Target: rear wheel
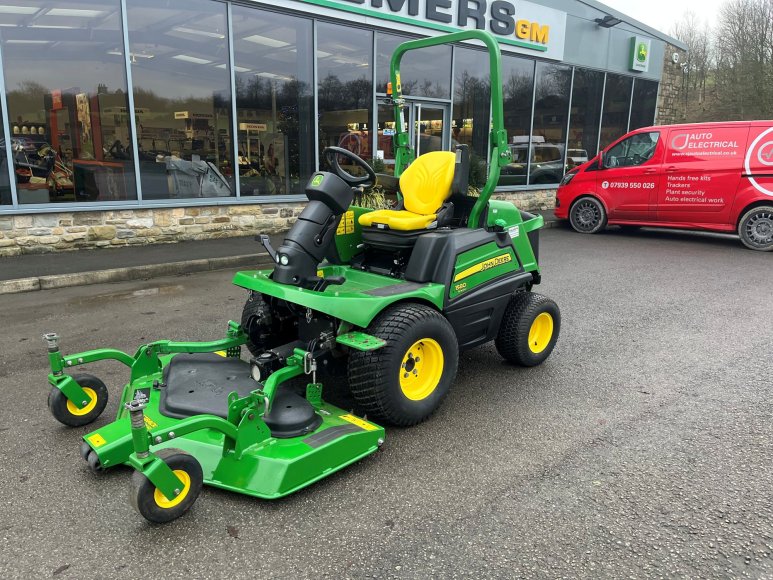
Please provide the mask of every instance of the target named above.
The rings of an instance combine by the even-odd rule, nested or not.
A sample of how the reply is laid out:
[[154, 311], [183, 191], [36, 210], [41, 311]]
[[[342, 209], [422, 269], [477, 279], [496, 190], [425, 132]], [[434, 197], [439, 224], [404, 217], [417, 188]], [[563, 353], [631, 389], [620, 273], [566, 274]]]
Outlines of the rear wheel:
[[390, 308], [377, 317], [367, 329], [368, 333], [383, 339], [388, 343], [379, 350], [365, 352], [355, 351], [350, 355], [348, 373], [351, 394], [364, 412], [380, 421], [397, 426], [410, 426], [425, 420], [438, 408], [448, 393], [456, 374], [458, 362], [458, 343], [452, 327], [443, 315], [429, 307], [416, 304], [405, 304]]
[[773, 251], [773, 206], [761, 206], [752, 209], [743, 216], [739, 222], [738, 233], [744, 245], [751, 249], [761, 251]]
[[105, 384], [95, 376], [88, 374], [78, 374], [71, 376], [81, 387], [90, 399], [85, 406], [80, 409], [72, 402], [56, 387], [52, 387], [48, 397], [48, 404], [50, 412], [60, 423], [72, 427], [80, 427], [91, 423], [99, 417], [106, 407], [108, 400], [108, 390]]
[[154, 523], [164, 523], [174, 520], [187, 512], [196, 500], [202, 488], [203, 482], [203, 473], [199, 462], [191, 455], [179, 449], [169, 448], [157, 451], [156, 455], [166, 463], [180, 480], [183, 485], [174, 498], [170, 500], [158, 489], [152, 484], [148, 478], [139, 471], [135, 471], [132, 477], [130, 492], [130, 501], [134, 508], [147, 520]]
[[597, 233], [603, 230], [607, 223], [607, 216], [605, 208], [601, 202], [595, 198], [591, 197], [583, 197], [576, 201], [570, 209], [569, 214], [570, 223], [573, 229], [580, 233], [586, 233], [590, 234]]
[[512, 297], [506, 309], [495, 343], [497, 350], [501, 356], [511, 363], [527, 367], [539, 365], [547, 359], [555, 346], [559, 335], [561, 322], [560, 310], [554, 301], [541, 295], [530, 292], [519, 292]]

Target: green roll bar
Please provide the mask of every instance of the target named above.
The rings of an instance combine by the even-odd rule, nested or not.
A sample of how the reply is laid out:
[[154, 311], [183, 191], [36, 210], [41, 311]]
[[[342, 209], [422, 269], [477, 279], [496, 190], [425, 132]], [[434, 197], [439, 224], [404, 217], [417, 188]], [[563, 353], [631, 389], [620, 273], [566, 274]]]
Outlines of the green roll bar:
[[468, 227], [475, 228], [480, 227], [480, 220], [486, 206], [498, 183], [501, 167], [512, 162], [512, 154], [508, 145], [507, 134], [504, 127], [503, 100], [503, 92], [501, 70], [501, 52], [496, 38], [490, 32], [479, 30], [470, 30], [406, 42], [397, 47], [391, 59], [391, 82], [392, 86], [395, 123], [394, 143], [396, 148], [395, 159], [395, 175], [399, 176], [407, 165], [414, 160], [415, 154], [411, 147], [403, 112], [405, 101], [402, 96], [400, 73], [400, 64], [403, 56], [406, 52], [443, 44], [455, 43], [470, 40], [478, 40], [485, 44], [489, 52], [491, 96], [491, 114], [492, 126], [490, 140], [490, 148], [488, 178], [478, 200], [473, 207], [468, 223]]

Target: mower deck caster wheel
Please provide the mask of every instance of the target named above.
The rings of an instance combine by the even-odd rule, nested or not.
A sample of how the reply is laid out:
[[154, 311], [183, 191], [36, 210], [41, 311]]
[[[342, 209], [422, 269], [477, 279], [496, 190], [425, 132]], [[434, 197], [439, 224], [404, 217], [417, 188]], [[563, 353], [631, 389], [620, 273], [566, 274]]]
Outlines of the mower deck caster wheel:
[[530, 292], [518, 292], [511, 299], [505, 311], [495, 343], [496, 348], [500, 355], [508, 361], [521, 366], [530, 367], [538, 365], [545, 361], [551, 353], [558, 339], [561, 323], [560, 310], [554, 301], [544, 296]]
[[88, 456], [86, 460], [91, 471], [96, 474], [100, 474], [104, 472], [104, 469], [102, 465], [96, 452], [91, 451]]
[[157, 451], [156, 455], [166, 463], [183, 483], [183, 487], [175, 498], [170, 500], [159, 490], [139, 471], [135, 471], [132, 477], [130, 491], [130, 502], [133, 506], [144, 518], [153, 523], [166, 523], [179, 517], [189, 510], [200, 494], [203, 483], [203, 472], [200, 464], [193, 456], [179, 449], [168, 448]]
[[78, 374], [72, 376], [90, 398], [88, 404], [80, 410], [56, 387], [52, 387], [48, 399], [49, 410], [60, 423], [72, 427], [80, 427], [91, 423], [99, 417], [106, 407], [108, 400], [108, 390], [105, 384], [95, 376], [87, 374]]

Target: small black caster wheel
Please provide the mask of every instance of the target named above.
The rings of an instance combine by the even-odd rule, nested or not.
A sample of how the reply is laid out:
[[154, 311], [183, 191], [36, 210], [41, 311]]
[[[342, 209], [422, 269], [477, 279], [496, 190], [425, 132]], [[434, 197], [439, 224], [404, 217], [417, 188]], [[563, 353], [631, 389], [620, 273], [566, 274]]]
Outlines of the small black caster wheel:
[[98, 378], [88, 374], [77, 374], [72, 377], [81, 387], [90, 398], [89, 403], [81, 409], [76, 406], [56, 387], [52, 387], [48, 399], [48, 404], [50, 411], [56, 420], [65, 425], [72, 427], [80, 427], [91, 423], [99, 417], [106, 407], [108, 400], [108, 390], [105, 384]]
[[88, 461], [88, 457], [91, 452], [92, 454], [92, 449], [90, 445], [85, 441], [83, 441], [80, 446], [80, 451], [81, 457], [85, 460], [83, 461]]
[[168, 465], [182, 482], [183, 486], [175, 498], [170, 500], [147, 479], [141, 472], [135, 471], [132, 477], [130, 492], [130, 501], [133, 506], [144, 518], [153, 523], [167, 523], [183, 515], [195, 502], [201, 491], [203, 483], [203, 473], [199, 462], [191, 455], [179, 449], [168, 448], [156, 452], [156, 455]]
[[96, 452], [90, 451], [86, 459], [88, 465], [92, 472], [98, 474], [103, 473], [104, 469], [102, 465]]

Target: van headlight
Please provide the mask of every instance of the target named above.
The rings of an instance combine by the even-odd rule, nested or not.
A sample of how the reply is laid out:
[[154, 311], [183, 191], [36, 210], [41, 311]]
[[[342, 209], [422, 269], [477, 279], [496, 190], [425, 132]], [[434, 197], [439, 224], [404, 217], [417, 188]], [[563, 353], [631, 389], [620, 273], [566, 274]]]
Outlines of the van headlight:
[[565, 174], [563, 178], [560, 183], [560, 186], [565, 186], [569, 184], [577, 174], [577, 171], [572, 171], [570, 172]]

